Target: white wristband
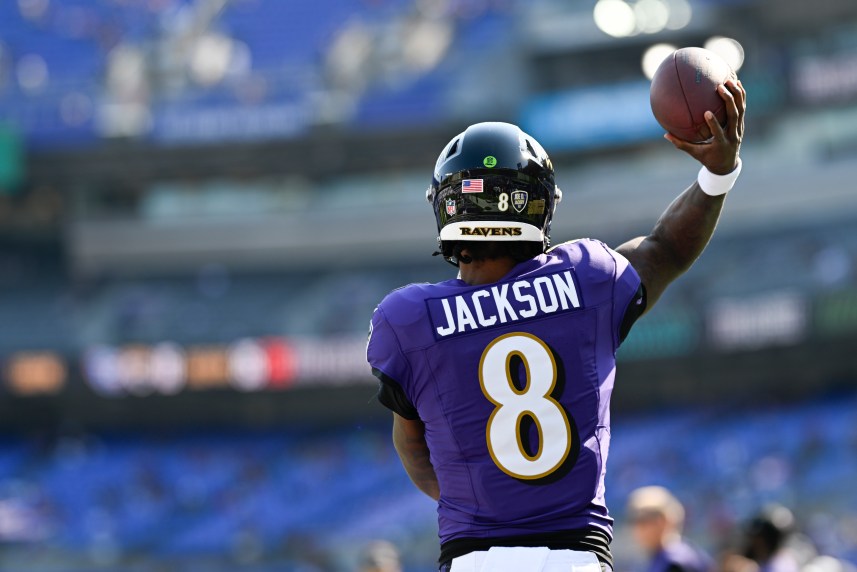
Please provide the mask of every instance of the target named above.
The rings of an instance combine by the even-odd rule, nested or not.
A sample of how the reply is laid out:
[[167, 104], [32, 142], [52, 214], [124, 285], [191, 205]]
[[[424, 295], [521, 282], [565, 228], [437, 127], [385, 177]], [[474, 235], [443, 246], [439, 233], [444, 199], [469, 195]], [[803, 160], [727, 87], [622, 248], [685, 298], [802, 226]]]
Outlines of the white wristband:
[[737, 165], [733, 171], [725, 175], [717, 175], [711, 172], [704, 166], [700, 169], [697, 180], [699, 185], [703, 192], [710, 196], [718, 196], [726, 194], [732, 188], [740, 173], [742, 168], [742, 162], [739, 156], [737, 160]]

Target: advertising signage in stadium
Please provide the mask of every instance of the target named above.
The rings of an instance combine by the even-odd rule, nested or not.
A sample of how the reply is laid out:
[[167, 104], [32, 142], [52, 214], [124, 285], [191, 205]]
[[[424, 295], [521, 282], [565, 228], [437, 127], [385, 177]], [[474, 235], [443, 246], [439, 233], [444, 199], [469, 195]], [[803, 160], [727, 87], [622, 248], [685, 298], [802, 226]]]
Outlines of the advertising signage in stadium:
[[814, 104], [823, 104], [831, 102], [843, 102], [857, 100], [857, 54], [849, 52], [845, 52], [832, 55], [808, 55], [797, 59], [793, 66], [791, 86], [797, 100], [803, 103]]
[[63, 390], [66, 384], [68, 375], [68, 368], [62, 357], [53, 352], [40, 351], [38, 352], [19, 352], [11, 355], [4, 361], [3, 374], [6, 383], [6, 387], [10, 392], [22, 396], [35, 396], [56, 394]]
[[[97, 394], [106, 397], [161, 395], [224, 389], [251, 392], [288, 389], [295, 386], [334, 386], [365, 382], [374, 383], [365, 363], [365, 336], [328, 339], [289, 339], [279, 338], [243, 339], [228, 345], [213, 344], [185, 346], [170, 342], [151, 344], [134, 343], [120, 346], [100, 345], [86, 349], [80, 359], [80, 369], [84, 382]], [[15, 352], [2, 359], [2, 378], [7, 392], [20, 396], [57, 395], [66, 389], [75, 360], [50, 351]]]
[[152, 345], [96, 346], [88, 349], [83, 358], [84, 379], [95, 392], [103, 396], [143, 396], [153, 394], [171, 395], [181, 392], [227, 389], [247, 391], [279, 390], [301, 385], [343, 385], [370, 379], [365, 362], [365, 339], [361, 336], [330, 340], [309, 340], [277, 338], [243, 339], [229, 345], [182, 346], [169, 342]]
[[[162, 395], [214, 391], [258, 392], [287, 390], [299, 387], [338, 386], [375, 383], [365, 362], [366, 337], [361, 335], [324, 339], [271, 337], [242, 339], [226, 344], [182, 345], [168, 341], [152, 344], [96, 345], [85, 349], [80, 356], [65, 356], [46, 350], [16, 352], [0, 358], [0, 374], [7, 394], [30, 397], [56, 395], [65, 391], [71, 381], [78, 382], [80, 373], [84, 382], [93, 392], [103, 397]], [[857, 334], [857, 291], [847, 290], [822, 296], [812, 301], [797, 291], [771, 291], [751, 296], [715, 299], [700, 313], [698, 309], [678, 308], [648, 317], [636, 325], [620, 351], [622, 360], [680, 359], [701, 352], [723, 353], [752, 351], [777, 346], [794, 346], [811, 339], [826, 339]]]
[[726, 298], [715, 301], [710, 307], [707, 323], [709, 340], [718, 348], [726, 350], [733, 349], [749, 350], [776, 345], [794, 345], [802, 341], [806, 337], [809, 316], [807, 299], [798, 292], [784, 291], [780, 292], [769, 292], [751, 297], [735, 298]]

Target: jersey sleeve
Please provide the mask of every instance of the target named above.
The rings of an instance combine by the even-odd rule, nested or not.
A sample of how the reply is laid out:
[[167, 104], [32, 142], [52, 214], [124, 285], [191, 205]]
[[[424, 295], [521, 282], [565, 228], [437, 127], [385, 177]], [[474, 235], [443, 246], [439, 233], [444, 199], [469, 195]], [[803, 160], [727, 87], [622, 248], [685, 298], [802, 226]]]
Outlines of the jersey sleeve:
[[646, 311], [646, 296], [645, 289], [638, 274], [625, 257], [614, 250], [605, 245], [604, 247], [613, 259], [615, 264], [612, 302], [613, 306], [612, 322], [615, 347], [619, 347], [638, 318]]
[[382, 405], [407, 419], [418, 419], [418, 412], [407, 394], [406, 389], [410, 380], [410, 367], [402, 351], [395, 331], [387, 319], [382, 306], [378, 306], [374, 312], [370, 326], [369, 338], [367, 346], [367, 360], [374, 374], [379, 380], [380, 384], [377, 396]]

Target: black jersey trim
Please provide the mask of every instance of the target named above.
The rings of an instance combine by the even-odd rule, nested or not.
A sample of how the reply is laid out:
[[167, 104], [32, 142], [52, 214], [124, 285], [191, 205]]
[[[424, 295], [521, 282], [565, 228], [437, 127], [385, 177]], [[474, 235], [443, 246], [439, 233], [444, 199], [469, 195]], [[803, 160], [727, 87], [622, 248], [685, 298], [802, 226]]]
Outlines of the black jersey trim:
[[397, 382], [377, 368], [372, 368], [372, 372], [380, 381], [377, 396], [378, 401], [387, 408], [408, 420], [416, 420], [420, 418], [417, 410], [407, 397], [401, 386]]
[[545, 547], [555, 550], [566, 549], [593, 552], [600, 562], [613, 568], [612, 554], [610, 550], [610, 538], [606, 532], [594, 527], [583, 529], [577, 529], [555, 532], [492, 538], [465, 538], [455, 539], [442, 544], [439, 562], [441, 566], [449, 564], [454, 558], [468, 554], [475, 551], [487, 550], [494, 546], [511, 547]]
[[641, 283], [628, 305], [625, 312], [620, 328], [619, 335], [619, 342], [622, 343], [630, 332], [631, 328], [640, 316], [646, 311], [647, 305], [647, 299], [645, 286]]

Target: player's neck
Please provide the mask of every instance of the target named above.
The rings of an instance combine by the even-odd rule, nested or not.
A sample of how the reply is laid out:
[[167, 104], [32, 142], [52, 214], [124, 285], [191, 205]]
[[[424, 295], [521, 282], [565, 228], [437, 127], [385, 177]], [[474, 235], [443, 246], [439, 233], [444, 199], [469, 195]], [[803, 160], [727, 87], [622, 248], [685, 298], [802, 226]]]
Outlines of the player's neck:
[[466, 264], [462, 263], [460, 266], [460, 279], [470, 285], [482, 285], [496, 282], [509, 273], [516, 264], [514, 260], [510, 258], [502, 258], [476, 261]]

